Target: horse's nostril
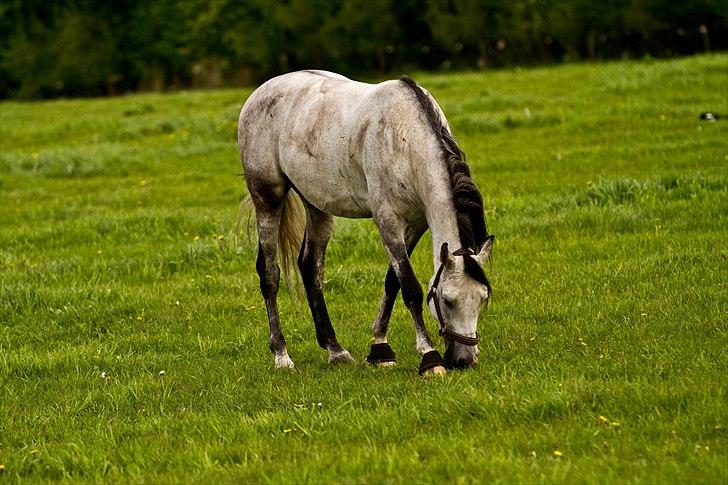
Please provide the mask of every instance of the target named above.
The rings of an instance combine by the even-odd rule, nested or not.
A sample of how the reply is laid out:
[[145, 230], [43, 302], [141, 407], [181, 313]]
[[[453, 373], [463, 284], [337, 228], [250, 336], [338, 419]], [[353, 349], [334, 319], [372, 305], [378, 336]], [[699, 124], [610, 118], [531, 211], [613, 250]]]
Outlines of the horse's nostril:
[[464, 368], [469, 366], [470, 364], [469, 360], [464, 358], [460, 358], [457, 360], [456, 367], [460, 368]]

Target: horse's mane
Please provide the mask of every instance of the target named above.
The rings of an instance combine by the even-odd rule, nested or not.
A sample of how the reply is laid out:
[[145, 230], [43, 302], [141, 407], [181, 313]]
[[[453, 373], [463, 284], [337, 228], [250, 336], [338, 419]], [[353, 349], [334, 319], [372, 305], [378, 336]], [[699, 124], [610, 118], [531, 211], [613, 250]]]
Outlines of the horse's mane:
[[457, 144], [453, 136], [443, 123], [431, 99], [416, 82], [407, 76], [403, 76], [401, 80], [415, 95], [424, 113], [428, 123], [436, 136], [443, 153], [443, 158], [448, 170], [460, 241], [463, 248], [469, 248], [478, 253], [488, 236], [486, 225], [482, 196], [474, 182], [462, 151]]

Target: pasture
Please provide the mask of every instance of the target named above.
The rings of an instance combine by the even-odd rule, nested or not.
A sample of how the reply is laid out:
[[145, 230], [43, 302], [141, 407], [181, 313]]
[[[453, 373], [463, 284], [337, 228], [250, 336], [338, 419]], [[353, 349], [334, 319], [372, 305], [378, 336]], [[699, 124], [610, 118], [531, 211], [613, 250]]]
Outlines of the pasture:
[[[427, 380], [418, 377], [412, 322], [400, 300], [395, 307], [389, 339], [399, 363], [388, 370], [365, 365], [387, 262], [373, 222], [338, 219], [327, 257], [326, 296], [337, 335], [359, 363], [332, 367], [318, 347], [306, 299], [282, 289], [279, 300], [283, 328], [298, 372], [275, 371], [267, 345], [267, 322], [254, 268], [256, 240], [234, 237], [238, 205], [244, 194], [235, 138], [238, 112], [250, 89], [150, 94], [106, 99], [0, 103], [0, 481], [279, 482], [725, 482], [728, 477], [728, 248], [728, 120], [698, 121], [701, 111], [728, 113], [725, 54], [666, 61], [636, 61], [508, 71], [413, 75], [440, 102], [467, 157], [485, 200], [489, 230], [497, 236], [489, 274], [495, 295], [480, 320], [481, 358], [477, 368]], [[421, 284], [433, 273], [427, 234], [412, 257]], [[428, 328], [435, 333], [437, 323], [427, 315]]]

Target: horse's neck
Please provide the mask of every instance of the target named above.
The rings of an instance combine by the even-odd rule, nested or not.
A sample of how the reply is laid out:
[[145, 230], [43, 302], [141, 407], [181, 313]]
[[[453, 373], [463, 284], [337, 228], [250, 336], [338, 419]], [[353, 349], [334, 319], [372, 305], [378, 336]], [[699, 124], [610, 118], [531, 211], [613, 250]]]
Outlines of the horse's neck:
[[423, 199], [426, 211], [427, 222], [432, 236], [432, 256], [435, 269], [439, 265], [440, 257], [440, 250], [443, 243], [447, 243], [451, 252], [460, 248], [460, 241], [454, 204], [452, 200], [452, 191], [447, 173], [443, 167], [437, 167], [443, 170], [435, 169], [428, 172], [436, 177], [428, 181], [428, 188]]

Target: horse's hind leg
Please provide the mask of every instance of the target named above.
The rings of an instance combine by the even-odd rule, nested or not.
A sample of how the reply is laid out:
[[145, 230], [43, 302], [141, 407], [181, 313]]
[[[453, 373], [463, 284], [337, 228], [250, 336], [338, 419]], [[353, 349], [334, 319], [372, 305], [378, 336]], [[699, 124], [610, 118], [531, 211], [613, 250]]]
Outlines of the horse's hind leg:
[[249, 186], [256, 214], [256, 221], [259, 238], [258, 253], [256, 263], [256, 269], [260, 279], [260, 288], [264, 298], [269, 322], [269, 348], [274, 355], [276, 368], [294, 368], [294, 364], [288, 355], [284, 336], [280, 327], [280, 319], [277, 304], [277, 296], [280, 278], [280, 271], [277, 261], [277, 244], [282, 212], [282, 202], [287, 192], [284, 186], [265, 186], [265, 191], [256, 191], [256, 186]]
[[317, 341], [320, 347], [329, 351], [329, 363], [354, 362], [353, 357], [338, 343], [327, 309], [323, 293], [323, 277], [325, 261], [325, 251], [333, 230], [333, 216], [323, 212], [305, 201], [306, 208], [307, 222], [303, 244], [298, 259], [298, 263], [315, 326]]

